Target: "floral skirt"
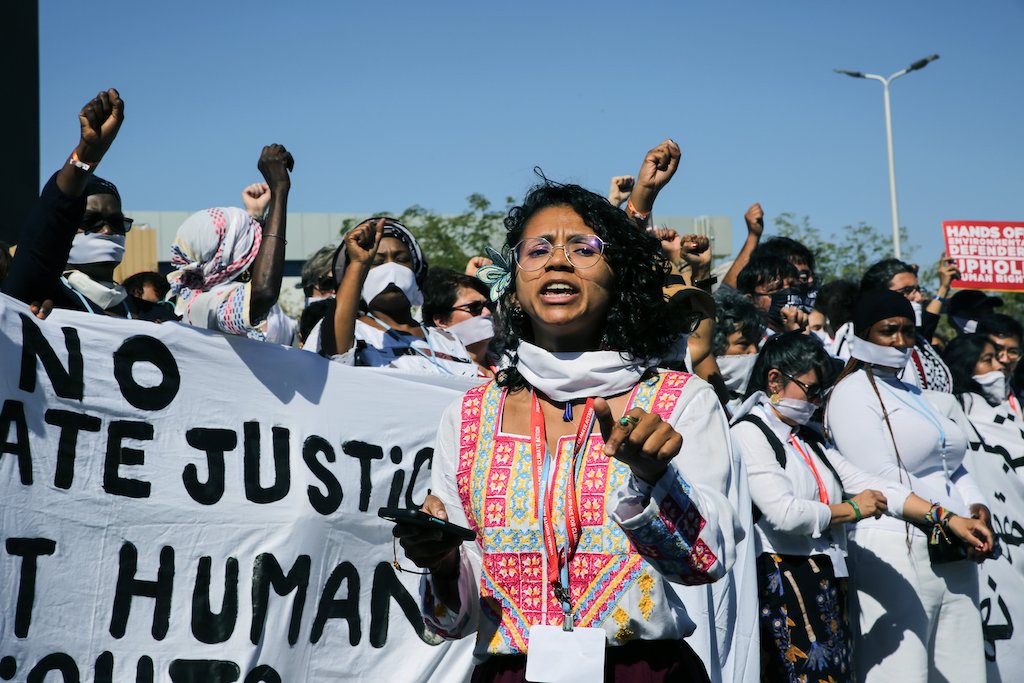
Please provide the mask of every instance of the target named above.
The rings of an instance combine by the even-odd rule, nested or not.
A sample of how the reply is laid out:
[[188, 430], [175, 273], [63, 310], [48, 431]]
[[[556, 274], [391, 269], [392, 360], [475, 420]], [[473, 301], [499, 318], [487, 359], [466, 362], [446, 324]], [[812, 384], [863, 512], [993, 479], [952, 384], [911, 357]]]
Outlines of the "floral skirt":
[[847, 607], [846, 579], [836, 579], [830, 558], [826, 555], [800, 556], [763, 553], [757, 559], [757, 574], [759, 594], [762, 681], [781, 681], [799, 683], [836, 683], [853, 680], [851, 646]]

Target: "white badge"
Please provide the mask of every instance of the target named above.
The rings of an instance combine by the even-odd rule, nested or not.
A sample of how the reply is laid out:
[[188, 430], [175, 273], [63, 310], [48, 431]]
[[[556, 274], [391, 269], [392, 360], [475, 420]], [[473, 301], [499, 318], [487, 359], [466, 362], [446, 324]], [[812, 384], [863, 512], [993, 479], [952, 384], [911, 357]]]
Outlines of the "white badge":
[[830, 559], [833, 565], [834, 573], [836, 578], [845, 578], [849, 577], [849, 571], [846, 562], [846, 553], [839, 547], [832, 545], [826, 552]]
[[597, 628], [575, 628], [571, 631], [565, 631], [561, 626], [537, 624], [530, 628], [529, 635], [526, 674], [526, 680], [537, 683], [590, 683], [604, 680], [605, 630]]

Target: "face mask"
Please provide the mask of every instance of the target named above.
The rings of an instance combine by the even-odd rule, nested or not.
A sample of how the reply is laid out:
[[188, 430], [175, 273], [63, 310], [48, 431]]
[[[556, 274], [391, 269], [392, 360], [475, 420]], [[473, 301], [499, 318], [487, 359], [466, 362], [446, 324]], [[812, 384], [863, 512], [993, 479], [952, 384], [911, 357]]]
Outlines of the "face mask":
[[717, 364], [726, 387], [734, 394], [742, 396], [746, 391], [750, 375], [758, 354], [746, 354], [742, 355], [729, 355], [716, 357]]
[[920, 302], [910, 302], [915, 315], [915, 325], [919, 328], [922, 324], [922, 314], [923, 310], [922, 306]]
[[445, 329], [452, 334], [467, 348], [472, 344], [493, 338], [495, 333], [493, 321], [492, 317], [486, 317], [481, 315], [472, 317], [450, 326]]
[[75, 235], [67, 261], [68, 265], [79, 265], [99, 263], [118, 263], [122, 261], [125, 249], [125, 235], [105, 235], [97, 233], [80, 233]]
[[422, 294], [416, 282], [415, 275], [411, 269], [398, 263], [388, 262], [371, 268], [366, 277], [361, 292], [362, 299], [368, 304], [392, 283], [405, 295], [411, 306], [420, 306], [423, 302]]
[[854, 336], [851, 346], [851, 357], [873, 365], [902, 370], [906, 365], [910, 357], [911, 349], [901, 349], [894, 347], [879, 345]]
[[1009, 395], [1009, 377], [1000, 371], [996, 370], [980, 375], [974, 375], [973, 379], [979, 384], [983, 391], [984, 395], [990, 404], [997, 405], [1006, 401]]
[[804, 285], [802, 291], [802, 296], [803, 302], [802, 307], [805, 312], [810, 312], [814, 307], [819, 291], [819, 287], [816, 281], [814, 284], [808, 285]]
[[792, 288], [784, 288], [771, 295], [771, 302], [769, 310], [767, 314], [768, 320], [778, 325], [782, 323], [782, 317], [781, 312], [783, 308], [791, 306], [800, 307], [803, 305], [803, 301], [799, 294]]
[[311, 296], [305, 297], [305, 307], [307, 307], [311, 304], [320, 301], [335, 298], [334, 293], [329, 295], [319, 296]]
[[819, 406], [804, 400], [789, 398], [782, 398], [775, 402], [771, 403], [772, 407], [783, 417], [799, 425], [804, 425], [809, 421]]
[[828, 334], [823, 330], [811, 330], [811, 333], [816, 336], [823, 345], [827, 347], [831, 345], [833, 340], [829, 338]]
[[954, 327], [966, 334], [974, 333], [977, 328], [977, 321], [965, 318], [954, 316], [950, 316], [950, 319]]

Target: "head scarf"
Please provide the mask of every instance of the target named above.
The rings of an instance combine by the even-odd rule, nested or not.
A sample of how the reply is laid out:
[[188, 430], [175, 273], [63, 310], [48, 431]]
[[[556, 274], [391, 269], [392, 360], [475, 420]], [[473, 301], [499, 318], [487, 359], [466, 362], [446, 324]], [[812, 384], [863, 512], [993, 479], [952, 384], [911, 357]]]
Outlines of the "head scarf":
[[219, 285], [230, 282], [248, 269], [255, 259], [262, 241], [262, 226], [241, 208], [227, 207], [206, 209], [190, 216], [179, 228], [172, 250], [171, 264], [177, 269], [168, 276], [172, 294], [177, 294], [184, 288], [202, 291], [208, 291]]
[[[393, 237], [402, 242], [408, 249], [412, 258], [412, 268], [418, 286], [422, 288], [428, 267], [425, 257], [417, 241], [409, 229], [395, 219], [384, 217], [387, 221], [384, 228], [382, 237]], [[344, 238], [335, 253], [333, 264], [333, 271], [336, 287], [340, 285], [343, 275], [349, 259]], [[375, 223], [383, 217], [373, 217], [358, 224]]]

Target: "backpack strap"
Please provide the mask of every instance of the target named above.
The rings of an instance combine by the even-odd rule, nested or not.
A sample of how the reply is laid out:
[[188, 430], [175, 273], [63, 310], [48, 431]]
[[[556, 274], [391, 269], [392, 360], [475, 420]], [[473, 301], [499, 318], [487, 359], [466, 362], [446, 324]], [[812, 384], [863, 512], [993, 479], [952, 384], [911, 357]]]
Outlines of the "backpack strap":
[[[785, 470], [787, 459], [785, 448], [781, 441], [762, 419], [755, 415], [749, 413], [736, 420], [734, 424], [738, 424], [742, 422], [748, 422], [754, 425], [761, 431], [768, 442], [772, 447], [777, 461], [780, 467]], [[756, 504], [752, 504], [752, 520], [755, 525], [760, 520], [763, 514]]]

